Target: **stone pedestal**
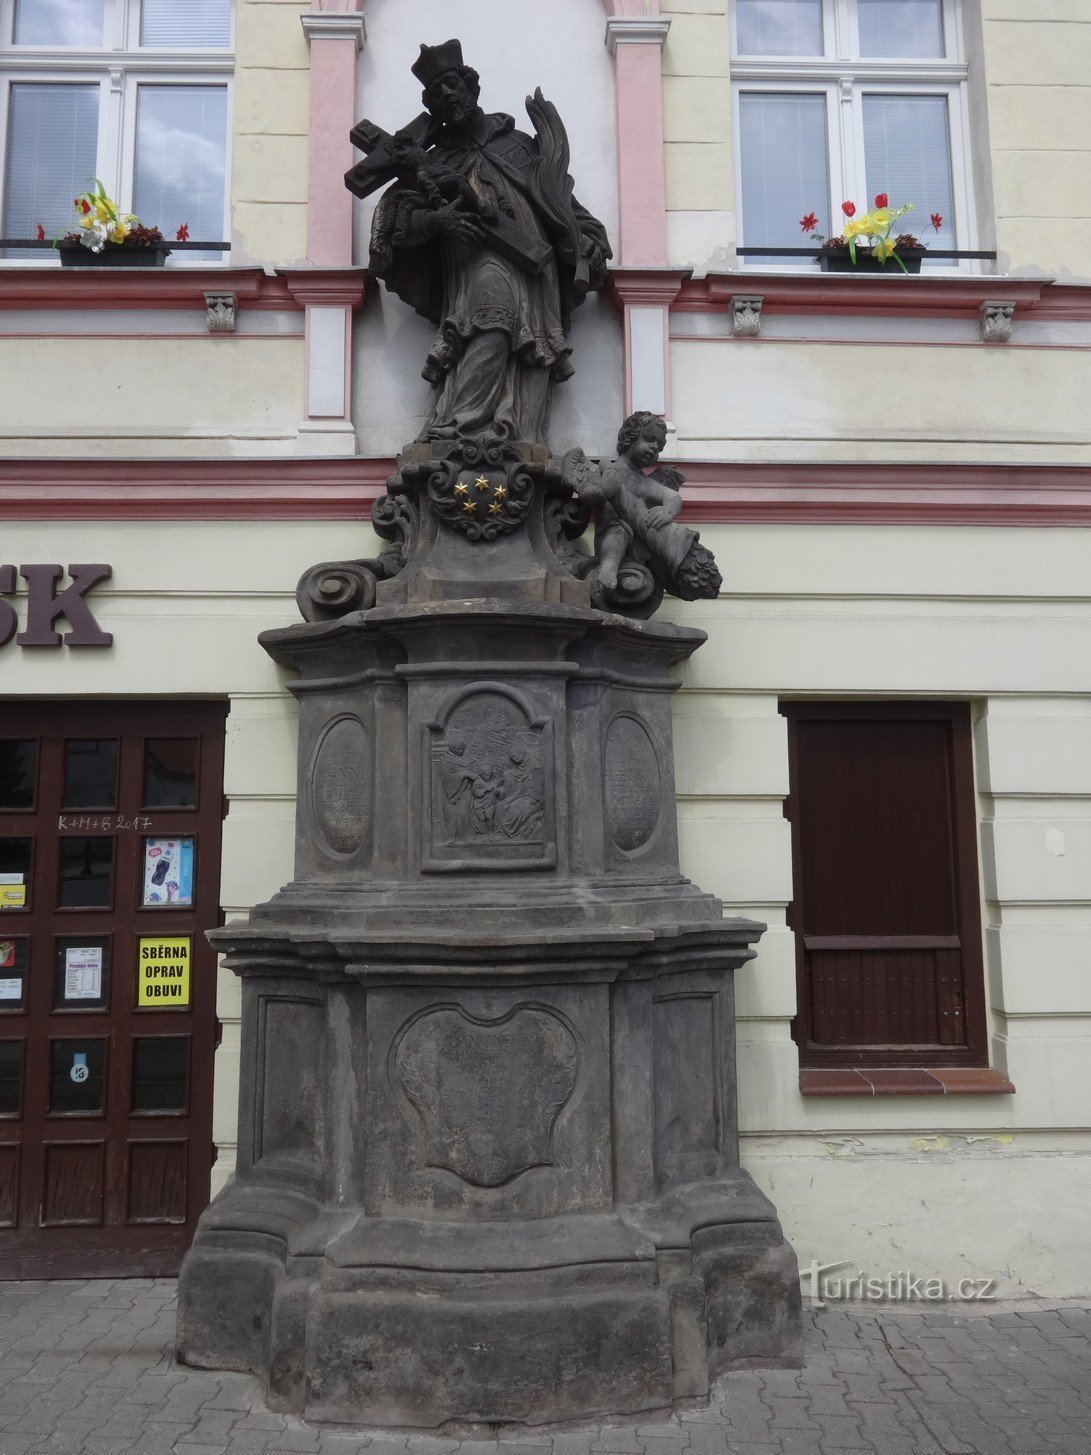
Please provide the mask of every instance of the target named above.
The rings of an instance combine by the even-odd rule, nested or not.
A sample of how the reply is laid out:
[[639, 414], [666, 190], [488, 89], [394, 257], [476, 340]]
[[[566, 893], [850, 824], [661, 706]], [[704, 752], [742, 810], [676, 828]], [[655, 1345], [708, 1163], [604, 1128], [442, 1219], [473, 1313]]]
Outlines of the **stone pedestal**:
[[[296, 672], [300, 714], [296, 879], [249, 918], [212, 936], [244, 983], [238, 1174], [206, 1213], [181, 1275], [178, 1351], [188, 1364], [256, 1371], [275, 1406], [321, 1420], [433, 1428], [447, 1421], [544, 1422], [655, 1409], [707, 1392], [710, 1378], [733, 1363], [798, 1363], [800, 1307], [796, 1264], [771, 1205], [738, 1165], [732, 980], [764, 926], [732, 918], [679, 873], [669, 698], [676, 666], [703, 641], [703, 633], [593, 611], [566, 539], [580, 527], [548, 465], [511, 456], [465, 460], [464, 442], [448, 460], [406, 464], [378, 518], [400, 545], [397, 558], [319, 568], [306, 579], [313, 601], [339, 569], [360, 593], [360, 608], [263, 635], [265, 649]], [[526, 510], [503, 532], [475, 540], [443, 515], [464, 508], [461, 484], [506, 507], [516, 493]]]

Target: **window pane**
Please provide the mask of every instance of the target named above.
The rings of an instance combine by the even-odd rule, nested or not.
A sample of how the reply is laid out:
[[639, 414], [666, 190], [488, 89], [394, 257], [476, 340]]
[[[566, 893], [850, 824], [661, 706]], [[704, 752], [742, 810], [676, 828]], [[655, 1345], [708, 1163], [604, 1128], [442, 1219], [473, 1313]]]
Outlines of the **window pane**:
[[146, 46], [209, 47], [227, 47], [230, 43], [230, 0], [143, 0], [141, 26], [141, 45]]
[[33, 807], [37, 757], [37, 742], [32, 740], [0, 740], [0, 807], [4, 810]]
[[[11, 86], [2, 233], [11, 238], [34, 239], [39, 222], [49, 239], [70, 229], [73, 219], [72, 198], [88, 188], [96, 172], [99, 90], [98, 85], [37, 84], [18, 83]], [[9, 250], [8, 256], [27, 257], [25, 251]]]
[[152, 739], [145, 742], [144, 807], [193, 807], [196, 803], [197, 739]]
[[14, 32], [14, 41], [16, 45], [97, 47], [104, 44], [105, 0], [16, 0]]
[[800, 227], [800, 218], [813, 210], [818, 216], [819, 232], [829, 236], [829, 184], [826, 131], [826, 104], [824, 94], [744, 93], [740, 98], [742, 209], [746, 245], [793, 247], [809, 245]]
[[819, 56], [823, 54], [822, 19], [822, 0], [736, 0], [738, 55]]
[[[914, 202], [916, 210], [900, 221], [901, 230], [919, 236], [928, 247], [955, 248], [953, 193], [947, 102], [946, 96], [863, 96], [863, 108], [867, 186], [869, 196], [886, 191], [893, 206]], [[943, 223], [939, 236], [930, 228], [924, 233], [931, 213], [942, 213]]]
[[[172, 86], [146, 85], [139, 87], [136, 146], [135, 212], [145, 224], [158, 226], [169, 239], [186, 222], [192, 239], [220, 240], [224, 226], [227, 90], [222, 86]], [[187, 259], [215, 257], [219, 254], [195, 251], [184, 254]]]
[[104, 936], [84, 936], [58, 938], [55, 947], [54, 1005], [55, 1010], [86, 1009], [100, 1009], [106, 1006], [109, 996], [109, 939]]
[[933, 58], [945, 56], [942, 8], [942, 0], [858, 0], [861, 56], [890, 58], [894, 57]]
[[187, 1101], [188, 1037], [136, 1037], [133, 1042], [132, 1112], [167, 1111], [185, 1111]]
[[59, 906], [63, 908], [108, 908], [112, 900], [113, 840], [107, 837], [65, 837], [60, 840], [60, 867]]
[[0, 838], [0, 910], [17, 910], [29, 907], [30, 893], [29, 884], [32, 841], [28, 838]]
[[0, 1046], [0, 1115], [18, 1115], [21, 1107], [22, 1060], [23, 1043], [19, 1041], [1, 1041]]
[[116, 806], [116, 783], [117, 741], [113, 739], [100, 740], [71, 740], [66, 745], [63, 808], [108, 808]]
[[100, 1039], [54, 1040], [51, 1047], [51, 1061], [50, 1112], [74, 1112], [91, 1113], [101, 1111], [103, 1106], [103, 1081], [104, 1041]]

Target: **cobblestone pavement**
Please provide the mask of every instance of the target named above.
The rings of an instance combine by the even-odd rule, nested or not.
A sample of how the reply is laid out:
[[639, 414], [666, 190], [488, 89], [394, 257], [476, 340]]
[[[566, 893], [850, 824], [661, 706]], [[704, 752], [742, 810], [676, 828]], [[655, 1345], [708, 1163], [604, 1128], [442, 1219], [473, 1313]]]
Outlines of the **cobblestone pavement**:
[[721, 1379], [707, 1408], [685, 1410], [661, 1421], [619, 1420], [557, 1431], [507, 1427], [495, 1438], [447, 1438], [374, 1430], [319, 1429], [267, 1411], [256, 1382], [246, 1376], [185, 1370], [172, 1363], [175, 1283], [169, 1280], [0, 1283], [0, 1455], [348, 1455], [636, 1455], [998, 1455], [1088, 1455], [1091, 1450], [1091, 1300], [963, 1305], [837, 1305], [805, 1312], [805, 1371], [742, 1371]]

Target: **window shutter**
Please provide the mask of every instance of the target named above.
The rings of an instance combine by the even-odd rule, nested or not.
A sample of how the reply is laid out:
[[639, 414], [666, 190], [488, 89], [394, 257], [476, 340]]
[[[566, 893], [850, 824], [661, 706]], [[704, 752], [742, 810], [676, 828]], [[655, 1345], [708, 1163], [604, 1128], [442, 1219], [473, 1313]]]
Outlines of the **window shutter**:
[[869, 196], [885, 191], [895, 207], [912, 201], [918, 210], [900, 221], [901, 230], [921, 236], [932, 212], [942, 213], [944, 224], [938, 236], [930, 230], [924, 240], [929, 247], [955, 248], [953, 191], [947, 101], [946, 96], [894, 95], [865, 95], [863, 101], [866, 175]]
[[[95, 174], [99, 107], [99, 86], [92, 85], [18, 83], [11, 86], [5, 191], [2, 226], [4, 235], [14, 238], [34, 238], [36, 225], [40, 222], [49, 238], [67, 231], [76, 223], [71, 199], [88, 188]], [[25, 258], [22, 252], [11, 255]]]
[[812, 94], [745, 92], [740, 96], [740, 117], [742, 176], [742, 206], [747, 243], [792, 247], [805, 245], [799, 219], [812, 210], [818, 214], [820, 232], [828, 234], [829, 181], [826, 124], [826, 101], [824, 93]]
[[942, 58], [945, 54], [942, 6], [942, 0], [858, 0], [860, 54], [865, 57], [888, 58]]
[[141, 19], [141, 45], [148, 47], [194, 48], [211, 47], [226, 47], [230, 46], [231, 12], [230, 0], [143, 0]]
[[821, 0], [736, 0], [738, 55], [805, 56], [819, 56], [823, 53], [822, 14]]

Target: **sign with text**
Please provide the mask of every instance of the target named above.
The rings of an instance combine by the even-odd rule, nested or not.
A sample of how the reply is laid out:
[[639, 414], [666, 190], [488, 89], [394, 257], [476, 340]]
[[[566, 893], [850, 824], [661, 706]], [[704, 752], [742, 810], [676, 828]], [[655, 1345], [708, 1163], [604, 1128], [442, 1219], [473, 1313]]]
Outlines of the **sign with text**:
[[145, 1008], [188, 1008], [190, 1000], [191, 935], [181, 935], [168, 937], [142, 937], [138, 939], [137, 1006]]
[[[19, 646], [32, 647], [107, 647], [113, 642], [112, 634], [101, 629], [85, 599], [92, 588], [112, 577], [112, 566], [104, 563], [73, 563], [68, 566], [69, 585], [58, 589], [66, 570], [59, 564], [5, 564], [0, 564], [0, 598], [17, 594], [18, 577], [22, 577], [26, 593], [26, 618], [24, 630], [18, 631], [19, 621], [15, 606], [0, 599], [0, 647], [14, 638]], [[66, 621], [70, 629], [65, 636], [54, 628], [59, 619]]]

